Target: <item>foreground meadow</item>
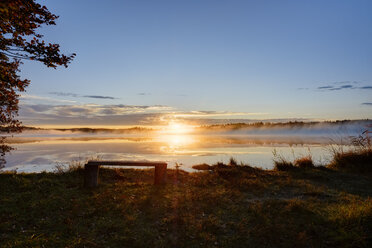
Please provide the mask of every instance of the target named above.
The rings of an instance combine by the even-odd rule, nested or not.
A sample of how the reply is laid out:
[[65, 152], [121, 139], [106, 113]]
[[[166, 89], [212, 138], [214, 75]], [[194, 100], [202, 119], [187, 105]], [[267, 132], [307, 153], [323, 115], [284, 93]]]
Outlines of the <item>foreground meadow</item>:
[[221, 164], [209, 170], [196, 173], [188, 173], [181, 170], [168, 170], [168, 184], [164, 186], [153, 186], [153, 170], [115, 169], [100, 169], [100, 187], [90, 190], [83, 187], [83, 169], [74, 169], [66, 172], [33, 174], [22, 174], [6, 173], [0, 174], [0, 247], [372, 247], [372, 181], [370, 175], [355, 174], [322, 167], [298, 168], [283, 171], [275, 170], [268, 171], [245, 166]]

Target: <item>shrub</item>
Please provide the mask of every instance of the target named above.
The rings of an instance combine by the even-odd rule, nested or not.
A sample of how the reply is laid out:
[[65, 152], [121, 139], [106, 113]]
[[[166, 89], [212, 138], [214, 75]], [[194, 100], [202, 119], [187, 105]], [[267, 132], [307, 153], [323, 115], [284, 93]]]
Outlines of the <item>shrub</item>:
[[372, 151], [359, 151], [351, 150], [353, 151], [335, 153], [331, 162], [328, 166], [329, 168], [342, 170], [350, 172], [367, 173], [372, 173]]
[[328, 168], [342, 170], [350, 172], [364, 173], [371, 174], [372, 172], [372, 144], [368, 129], [360, 135], [356, 137], [350, 137], [350, 141], [354, 148], [346, 152], [341, 149], [332, 149], [333, 154], [333, 158], [330, 164], [327, 166]]
[[274, 161], [274, 169], [280, 171], [285, 171], [292, 170], [296, 168], [292, 162], [286, 160], [276, 161], [278, 160]]
[[311, 156], [310, 155], [308, 156], [296, 159], [294, 162], [294, 164], [296, 167], [303, 168], [314, 168], [314, 164]]
[[236, 160], [237, 159], [235, 159], [232, 157], [231, 157], [229, 162], [229, 166], [238, 166], [238, 164]]
[[278, 151], [274, 149], [273, 152], [274, 160], [273, 158], [274, 164], [274, 169], [280, 171], [286, 171], [294, 169], [295, 167], [292, 162], [291, 162], [282, 155], [277, 152]]
[[202, 164], [194, 165], [193, 164], [192, 168], [198, 170], [211, 170], [213, 167], [205, 163]]

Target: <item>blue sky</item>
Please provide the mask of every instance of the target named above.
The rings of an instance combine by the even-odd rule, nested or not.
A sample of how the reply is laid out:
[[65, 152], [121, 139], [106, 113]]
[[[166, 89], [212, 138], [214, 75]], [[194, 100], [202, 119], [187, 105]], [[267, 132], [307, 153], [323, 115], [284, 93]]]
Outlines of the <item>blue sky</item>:
[[44, 34], [46, 41], [59, 43], [64, 52], [78, 54], [68, 68], [50, 69], [34, 62], [25, 62], [22, 68], [21, 76], [31, 79], [31, 84], [21, 101], [21, 117], [25, 124], [40, 125], [105, 125], [136, 125], [158, 123], [162, 115], [168, 118], [251, 119], [279, 119], [295, 118], [318, 119], [349, 119], [372, 118], [372, 14], [372, 1], [349, 1], [233, 1], [202, 0], [194, 1], [112, 1], [78, 1], [74, 0], [54, 1], [38, 1], [48, 7], [50, 11], [60, 16], [55, 26], [41, 28], [40, 33]]

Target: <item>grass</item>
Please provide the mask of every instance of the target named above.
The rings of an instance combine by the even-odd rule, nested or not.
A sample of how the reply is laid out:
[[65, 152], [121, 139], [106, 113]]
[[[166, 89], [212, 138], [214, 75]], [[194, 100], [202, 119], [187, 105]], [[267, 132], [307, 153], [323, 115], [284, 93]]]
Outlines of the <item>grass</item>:
[[347, 152], [339, 152], [334, 155], [333, 159], [329, 165], [329, 168], [346, 171], [350, 172], [365, 173], [372, 174], [372, 151], [349, 151]]
[[345, 151], [340, 148], [334, 147], [331, 151], [333, 154], [333, 158], [328, 167], [332, 169], [340, 170], [348, 172], [372, 174], [372, 141], [369, 135], [369, 131], [366, 131], [357, 137], [351, 137], [351, 142], [353, 145], [351, 150]]
[[[343, 146], [335, 145], [330, 147], [330, 151], [332, 155], [332, 159], [326, 167], [330, 169], [342, 171], [351, 173], [366, 174], [372, 174], [372, 141], [369, 135], [370, 132], [367, 130], [360, 135], [355, 137], [350, 137], [350, 149], [346, 151], [344, 150]], [[310, 149], [308, 155], [296, 158], [292, 161], [280, 154], [275, 150], [273, 151], [274, 161], [274, 169], [280, 171], [287, 171], [294, 170], [300, 168], [314, 168], [315, 166], [311, 154]], [[294, 158], [296, 156], [293, 154]]]
[[161, 187], [153, 186], [153, 170], [114, 169], [100, 169], [100, 187], [91, 190], [83, 188], [83, 170], [80, 162], [73, 162], [68, 170], [64, 165], [57, 165], [55, 173], [28, 174], [0, 173], [0, 247], [265, 247], [372, 247], [372, 202], [371, 143], [369, 138], [359, 137], [353, 150], [333, 149], [333, 160], [326, 166], [314, 166], [311, 154], [289, 160], [274, 151], [274, 170], [263, 170], [239, 163], [232, 157], [228, 164], [218, 163], [213, 165], [203, 164], [192, 166], [203, 171], [199, 173], [190, 173], [177, 169], [168, 171], [168, 184]]
[[323, 168], [299, 168], [287, 171], [262, 170], [242, 165], [217, 164], [211, 170], [195, 173], [189, 173], [182, 171], [168, 170], [168, 184], [162, 187], [154, 187], [153, 182], [153, 170], [140, 170], [128, 169], [120, 170], [100, 169], [100, 186], [93, 190], [83, 189], [83, 171], [77, 166], [72, 170], [59, 173], [24, 174], [4, 173], [0, 175], [0, 247], [372, 247], [372, 177]]
[[311, 156], [306, 156], [295, 159], [293, 162], [292, 162], [283, 157], [281, 157], [274, 159], [274, 169], [280, 171], [286, 171], [293, 170], [297, 168], [314, 168], [315, 166], [314, 164]]
[[294, 161], [295, 166], [297, 166], [299, 168], [314, 168], [314, 164], [311, 156], [310, 155], [308, 156], [304, 156], [306, 157], [299, 158]]

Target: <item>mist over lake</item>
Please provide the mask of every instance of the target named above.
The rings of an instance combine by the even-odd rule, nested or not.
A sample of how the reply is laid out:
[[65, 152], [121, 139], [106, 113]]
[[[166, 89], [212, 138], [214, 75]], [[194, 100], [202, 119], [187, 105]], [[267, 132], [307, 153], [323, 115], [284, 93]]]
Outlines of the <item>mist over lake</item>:
[[371, 121], [354, 121], [350, 122], [326, 123], [259, 124], [237, 124], [190, 127], [186, 125], [176, 128], [168, 127], [155, 129], [150, 128], [112, 129], [29, 129], [20, 134], [8, 138], [8, 142], [16, 149], [6, 155], [7, 164], [3, 170], [15, 170], [19, 172], [30, 172], [53, 171], [59, 166], [66, 166], [73, 161], [83, 162], [89, 159], [118, 160], [153, 161], [166, 161], [171, 169], [178, 163], [185, 171], [193, 171], [192, 166], [201, 163], [213, 164], [219, 162], [228, 162], [231, 157], [240, 162], [264, 169], [273, 169], [273, 151], [291, 160], [304, 156], [311, 155], [316, 164], [324, 164], [330, 161], [332, 147], [336, 145], [340, 149], [348, 149], [350, 144], [349, 138], [358, 135], [371, 125]]

